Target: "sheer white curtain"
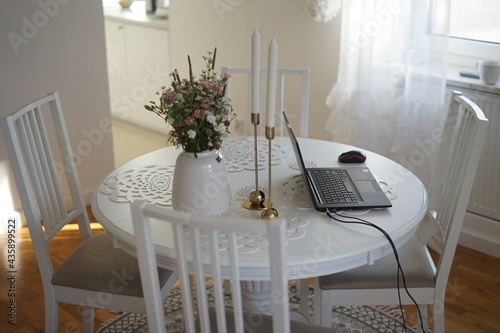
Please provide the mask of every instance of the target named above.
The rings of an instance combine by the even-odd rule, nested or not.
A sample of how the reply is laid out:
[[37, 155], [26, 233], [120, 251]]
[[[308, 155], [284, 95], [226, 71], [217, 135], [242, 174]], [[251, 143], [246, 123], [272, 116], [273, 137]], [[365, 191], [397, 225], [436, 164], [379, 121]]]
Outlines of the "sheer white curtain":
[[448, 40], [449, 0], [351, 0], [343, 2], [342, 15], [341, 47], [338, 79], [327, 99], [327, 105], [332, 110], [325, 127], [334, 135], [333, 140], [353, 145], [379, 153], [400, 163], [416, 174], [427, 185], [430, 179], [438, 146], [447, 104], [445, 100], [446, 68]]

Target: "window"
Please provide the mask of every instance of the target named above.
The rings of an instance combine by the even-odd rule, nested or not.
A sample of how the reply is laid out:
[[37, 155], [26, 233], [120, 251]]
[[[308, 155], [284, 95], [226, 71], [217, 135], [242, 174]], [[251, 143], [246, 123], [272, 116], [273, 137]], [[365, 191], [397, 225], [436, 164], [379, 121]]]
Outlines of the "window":
[[474, 64], [478, 59], [488, 59], [495, 60], [500, 59], [500, 19], [500, 1], [496, 0], [478, 0], [474, 1], [466, 0], [451, 0], [450, 27], [450, 42], [449, 46], [450, 60], [460, 63]]
[[466, 0], [452, 0], [450, 22], [450, 37], [494, 43], [500, 44], [500, 2], [497, 0], [478, 0], [474, 1]]

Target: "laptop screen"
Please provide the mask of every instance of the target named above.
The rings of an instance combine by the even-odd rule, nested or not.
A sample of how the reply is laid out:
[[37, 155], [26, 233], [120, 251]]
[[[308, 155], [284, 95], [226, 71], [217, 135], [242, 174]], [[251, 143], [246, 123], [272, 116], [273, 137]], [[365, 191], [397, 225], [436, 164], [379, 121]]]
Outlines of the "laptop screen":
[[305, 177], [306, 173], [304, 161], [301, 153], [297, 139], [292, 129], [287, 117], [285, 113], [283, 111], [283, 118], [288, 131], [289, 136], [291, 140], [296, 159], [300, 170], [303, 176]]

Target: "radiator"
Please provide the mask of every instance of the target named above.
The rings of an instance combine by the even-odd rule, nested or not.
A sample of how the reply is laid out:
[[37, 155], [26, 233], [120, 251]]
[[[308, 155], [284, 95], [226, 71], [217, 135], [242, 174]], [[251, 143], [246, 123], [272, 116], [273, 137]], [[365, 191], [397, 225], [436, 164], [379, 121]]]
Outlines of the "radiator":
[[[482, 152], [468, 206], [468, 211], [500, 222], [500, 95], [496, 95], [488, 93], [479, 92], [461, 87], [449, 87], [450, 92], [452, 88], [460, 91], [480, 107], [485, 114], [489, 121], [488, 128]], [[448, 95], [447, 100], [450, 100]]]

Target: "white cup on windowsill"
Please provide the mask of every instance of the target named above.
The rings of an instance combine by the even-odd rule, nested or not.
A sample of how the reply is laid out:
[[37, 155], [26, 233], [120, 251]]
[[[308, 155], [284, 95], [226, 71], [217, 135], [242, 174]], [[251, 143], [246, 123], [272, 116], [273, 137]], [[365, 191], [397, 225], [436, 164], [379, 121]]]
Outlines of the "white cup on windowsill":
[[500, 78], [500, 61], [488, 60], [483, 60], [485, 61], [480, 61], [476, 63], [476, 68], [479, 73], [481, 80], [486, 84], [492, 85], [496, 83]]

